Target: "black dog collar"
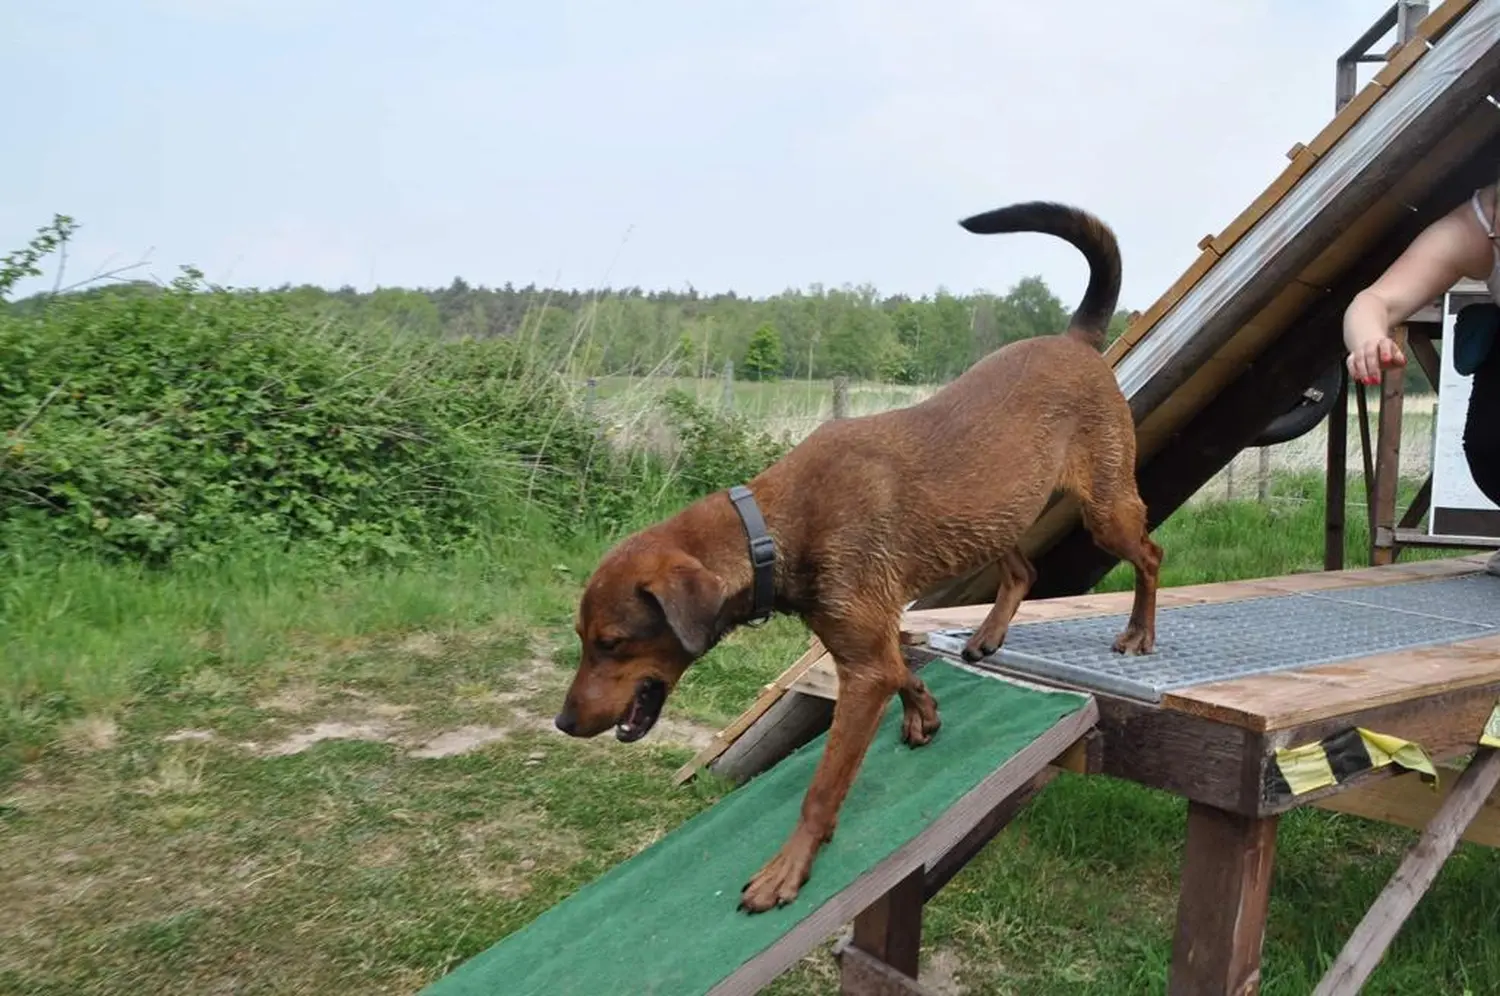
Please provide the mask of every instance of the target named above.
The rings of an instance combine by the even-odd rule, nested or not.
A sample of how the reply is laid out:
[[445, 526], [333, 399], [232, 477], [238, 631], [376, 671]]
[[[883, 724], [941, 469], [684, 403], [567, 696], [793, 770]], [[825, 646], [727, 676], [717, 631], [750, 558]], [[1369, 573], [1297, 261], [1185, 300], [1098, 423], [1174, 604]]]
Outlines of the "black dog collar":
[[728, 489], [728, 496], [742, 522], [749, 541], [749, 552], [753, 575], [751, 624], [764, 623], [773, 614], [776, 550], [774, 541], [767, 531], [766, 524], [750, 490], [741, 484]]

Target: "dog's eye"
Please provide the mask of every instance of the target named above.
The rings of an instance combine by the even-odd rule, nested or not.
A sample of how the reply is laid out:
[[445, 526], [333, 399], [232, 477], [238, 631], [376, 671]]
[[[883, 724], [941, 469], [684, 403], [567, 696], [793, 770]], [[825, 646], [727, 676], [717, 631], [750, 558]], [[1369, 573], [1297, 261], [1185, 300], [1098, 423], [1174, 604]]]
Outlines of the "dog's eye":
[[622, 643], [622, 639], [617, 637], [608, 638], [602, 637], [595, 640], [596, 649], [602, 652], [609, 652], [614, 650]]

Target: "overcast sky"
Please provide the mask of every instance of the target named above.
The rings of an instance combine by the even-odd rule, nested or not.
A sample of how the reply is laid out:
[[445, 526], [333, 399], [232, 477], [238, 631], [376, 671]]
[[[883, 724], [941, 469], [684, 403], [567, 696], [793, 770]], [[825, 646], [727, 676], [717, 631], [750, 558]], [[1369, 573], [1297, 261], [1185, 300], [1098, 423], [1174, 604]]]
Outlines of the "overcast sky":
[[790, 287], [871, 283], [883, 292], [1004, 290], [1026, 274], [1040, 274], [1070, 305], [1081, 292], [1086, 270], [1072, 249], [1041, 236], [973, 237], [955, 225], [960, 217], [1016, 200], [1057, 199], [1092, 208], [1115, 228], [1125, 253], [1123, 307], [1145, 308], [1194, 258], [1199, 237], [1219, 230], [1278, 173], [1292, 144], [1310, 139], [1332, 114], [1335, 57], [1387, 8], [1387, 0], [1045, 0], [653, 0], [489, 2], [363, 0], [53, 0], [0, 3], [0, 61], [8, 77], [4, 153], [0, 158], [0, 251], [19, 246], [57, 211], [81, 222], [69, 276], [145, 258], [161, 280], [190, 263], [227, 285], [445, 286], [456, 274], [477, 285], [636, 286], [765, 295]]

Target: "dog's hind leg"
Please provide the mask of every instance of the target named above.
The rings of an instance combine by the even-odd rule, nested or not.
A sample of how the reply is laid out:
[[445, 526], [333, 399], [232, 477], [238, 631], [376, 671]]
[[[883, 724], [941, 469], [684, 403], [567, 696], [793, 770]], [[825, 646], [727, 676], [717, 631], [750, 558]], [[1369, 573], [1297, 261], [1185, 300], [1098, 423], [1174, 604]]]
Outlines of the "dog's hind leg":
[[1103, 549], [1131, 563], [1135, 574], [1134, 598], [1130, 617], [1126, 627], [1113, 642], [1113, 650], [1118, 653], [1148, 654], [1154, 650], [1156, 598], [1163, 549], [1150, 538], [1147, 528], [1146, 509], [1129, 474], [1116, 476], [1109, 489], [1101, 489], [1090, 495], [1083, 507], [1083, 520], [1095, 543]]
[[1037, 575], [1033, 566], [1018, 548], [1011, 548], [997, 561], [1001, 574], [995, 603], [985, 619], [967, 642], [961, 654], [966, 661], [975, 662], [993, 653], [1002, 646], [1010, 623], [1017, 609], [1036, 580]]

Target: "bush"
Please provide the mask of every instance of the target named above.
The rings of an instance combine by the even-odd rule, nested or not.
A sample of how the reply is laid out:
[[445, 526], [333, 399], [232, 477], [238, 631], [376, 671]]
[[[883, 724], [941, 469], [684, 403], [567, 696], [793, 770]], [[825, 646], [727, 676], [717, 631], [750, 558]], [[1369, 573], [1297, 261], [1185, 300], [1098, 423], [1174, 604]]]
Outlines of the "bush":
[[512, 341], [452, 343], [296, 317], [279, 295], [207, 289], [191, 272], [168, 288], [99, 291], [59, 298], [44, 309], [0, 314], [0, 426], [11, 428], [0, 451], [0, 529], [43, 533], [64, 547], [160, 562], [183, 552], [211, 550], [244, 534], [324, 544], [341, 556], [389, 560], [421, 546], [443, 545], [540, 515], [565, 532], [597, 518], [620, 517], [620, 497], [629, 493], [623, 469], [600, 443], [562, 380], [534, 369]]
[[694, 498], [747, 481], [781, 456], [788, 448], [787, 443], [755, 429], [743, 416], [711, 409], [681, 390], [673, 389], [663, 393], [662, 403], [679, 443], [675, 472], [687, 497]]

